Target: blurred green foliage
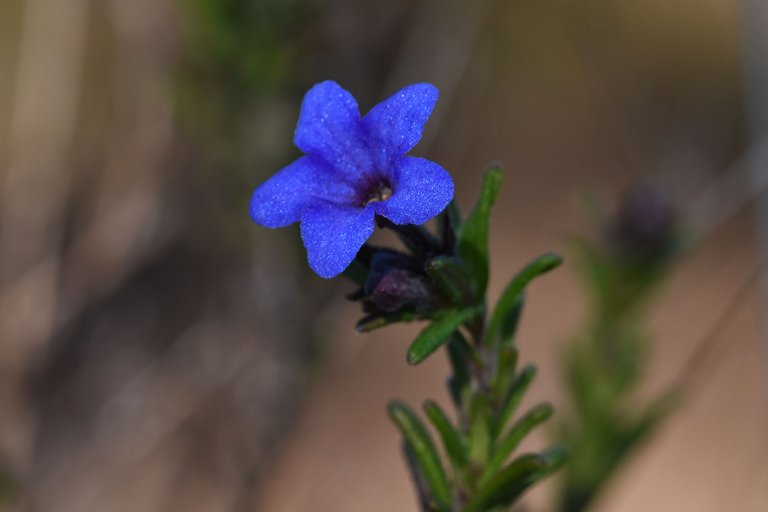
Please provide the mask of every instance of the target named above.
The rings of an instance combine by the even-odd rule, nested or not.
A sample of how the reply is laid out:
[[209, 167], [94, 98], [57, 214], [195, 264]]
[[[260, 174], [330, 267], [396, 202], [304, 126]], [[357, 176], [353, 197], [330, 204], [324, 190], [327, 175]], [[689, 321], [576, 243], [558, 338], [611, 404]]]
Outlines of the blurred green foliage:
[[[180, 72], [181, 97], [180, 110], [183, 115], [189, 115], [199, 122], [215, 124], [212, 128], [221, 129], [241, 116], [258, 99], [277, 92], [288, 83], [294, 71], [300, 40], [297, 36], [302, 23], [311, 11], [308, 0], [179, 0], [183, 19], [186, 56]], [[216, 115], [223, 117], [216, 122]]]
[[570, 409], [565, 411], [557, 437], [570, 449], [571, 457], [562, 474], [562, 485], [557, 511], [572, 512], [587, 510], [622, 462], [640, 442], [646, 439], [671, 409], [674, 399], [669, 393], [647, 403], [639, 403], [635, 394], [644, 376], [650, 341], [644, 325], [644, 313], [656, 289], [663, 283], [680, 251], [681, 235], [674, 209], [662, 192], [652, 187], [639, 187], [627, 193], [617, 213], [610, 218], [598, 220], [598, 234], [594, 238], [576, 240], [578, 269], [583, 279], [585, 291], [591, 300], [590, 318], [583, 330], [567, 345], [563, 363], [564, 381]]
[[[237, 248], [247, 240], [250, 223], [246, 214], [248, 199], [255, 185], [284, 161], [291, 148], [288, 119], [295, 113], [283, 107], [291, 97], [305, 25], [313, 11], [309, 0], [177, 0], [182, 21], [183, 47], [175, 78], [174, 91], [177, 115], [189, 164], [185, 166], [184, 186], [198, 186], [200, 221]], [[196, 180], [189, 180], [191, 173], [196, 173]]]
[[18, 495], [18, 491], [15, 480], [7, 473], [0, 468], [0, 507], [12, 504]]

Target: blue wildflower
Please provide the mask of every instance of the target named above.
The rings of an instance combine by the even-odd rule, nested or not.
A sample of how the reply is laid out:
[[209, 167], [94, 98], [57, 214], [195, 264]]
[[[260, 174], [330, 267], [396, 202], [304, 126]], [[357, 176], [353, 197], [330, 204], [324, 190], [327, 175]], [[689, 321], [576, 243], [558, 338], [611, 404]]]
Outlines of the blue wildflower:
[[408, 86], [376, 106], [361, 118], [355, 97], [331, 80], [314, 85], [305, 95], [293, 142], [305, 155], [277, 173], [256, 189], [251, 200], [250, 211], [254, 222], [269, 228], [278, 228], [300, 221], [302, 239], [307, 250], [310, 267], [321, 277], [330, 278], [344, 272], [373, 231], [375, 214], [384, 217], [396, 224], [422, 224], [440, 213], [453, 198], [453, 183], [449, 174], [439, 165], [426, 159], [405, 156], [420, 140], [423, 128], [436, 102], [439, 91], [428, 83]]

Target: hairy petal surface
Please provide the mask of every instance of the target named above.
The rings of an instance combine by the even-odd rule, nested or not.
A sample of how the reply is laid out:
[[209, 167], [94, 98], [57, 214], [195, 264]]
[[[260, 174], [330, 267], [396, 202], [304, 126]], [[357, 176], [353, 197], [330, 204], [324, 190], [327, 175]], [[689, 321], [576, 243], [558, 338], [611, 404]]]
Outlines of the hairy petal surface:
[[388, 200], [374, 204], [377, 213], [397, 224], [423, 224], [443, 211], [454, 196], [454, 186], [450, 174], [440, 166], [432, 161], [420, 158], [406, 156], [396, 162], [393, 175], [393, 195]]
[[305, 156], [295, 161], [271, 177], [254, 191], [250, 204], [250, 215], [256, 223], [269, 228], [280, 228], [299, 221], [304, 211], [319, 200], [335, 202], [347, 202], [356, 194], [350, 186], [333, 178], [324, 164], [314, 158]]
[[306, 210], [301, 219], [301, 235], [308, 254], [309, 265], [318, 275], [324, 278], [332, 278], [344, 271], [354, 259], [359, 249], [371, 235], [374, 229], [374, 209], [371, 205], [361, 208], [347, 207], [325, 203], [319, 203]]
[[424, 125], [432, 112], [439, 94], [438, 90], [430, 84], [420, 83], [403, 88], [392, 96], [374, 107], [363, 119], [363, 124], [368, 135], [371, 139], [371, 146], [374, 153], [376, 164], [381, 167], [392, 163], [394, 159], [404, 155], [416, 145], [421, 138]]
[[338, 178], [353, 184], [362, 173], [366, 173], [373, 169], [371, 153], [366, 144], [357, 103], [354, 97], [334, 81], [324, 81], [312, 87], [306, 94], [302, 102], [301, 111], [294, 137], [294, 144], [306, 154], [321, 159], [336, 172]]

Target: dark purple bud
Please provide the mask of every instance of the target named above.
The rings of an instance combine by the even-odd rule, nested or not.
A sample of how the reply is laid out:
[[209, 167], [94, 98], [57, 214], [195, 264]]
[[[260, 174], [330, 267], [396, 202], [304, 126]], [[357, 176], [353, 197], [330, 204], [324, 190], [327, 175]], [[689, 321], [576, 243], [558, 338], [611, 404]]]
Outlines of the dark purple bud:
[[669, 197], [660, 188], [647, 185], [631, 188], [623, 198], [616, 216], [608, 227], [608, 245], [616, 250], [621, 257], [636, 261], [651, 262], [661, 262], [673, 253], [677, 239], [677, 213]]
[[407, 255], [390, 249], [378, 249], [372, 255], [370, 262], [370, 271], [364, 287], [365, 295], [371, 295], [375, 287], [384, 275], [395, 269], [399, 269], [415, 271], [418, 267]]
[[400, 269], [392, 269], [381, 277], [373, 287], [370, 293], [371, 301], [381, 310], [385, 312], [393, 312], [407, 306], [413, 306], [417, 311], [427, 308], [433, 301], [433, 293], [425, 277], [416, 274], [408, 270]]

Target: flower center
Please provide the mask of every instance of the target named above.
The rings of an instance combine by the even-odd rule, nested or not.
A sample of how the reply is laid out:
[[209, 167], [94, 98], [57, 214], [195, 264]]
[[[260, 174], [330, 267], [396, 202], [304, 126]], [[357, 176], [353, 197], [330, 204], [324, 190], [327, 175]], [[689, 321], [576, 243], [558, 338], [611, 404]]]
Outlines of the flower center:
[[362, 206], [365, 206], [372, 203], [385, 201], [392, 196], [392, 189], [388, 181], [384, 179], [379, 179], [369, 184], [361, 198], [360, 202]]
[[391, 197], [393, 191], [387, 186], [383, 186], [375, 191], [376, 192], [369, 197], [366, 202], [366, 205], [371, 203], [384, 201]]

